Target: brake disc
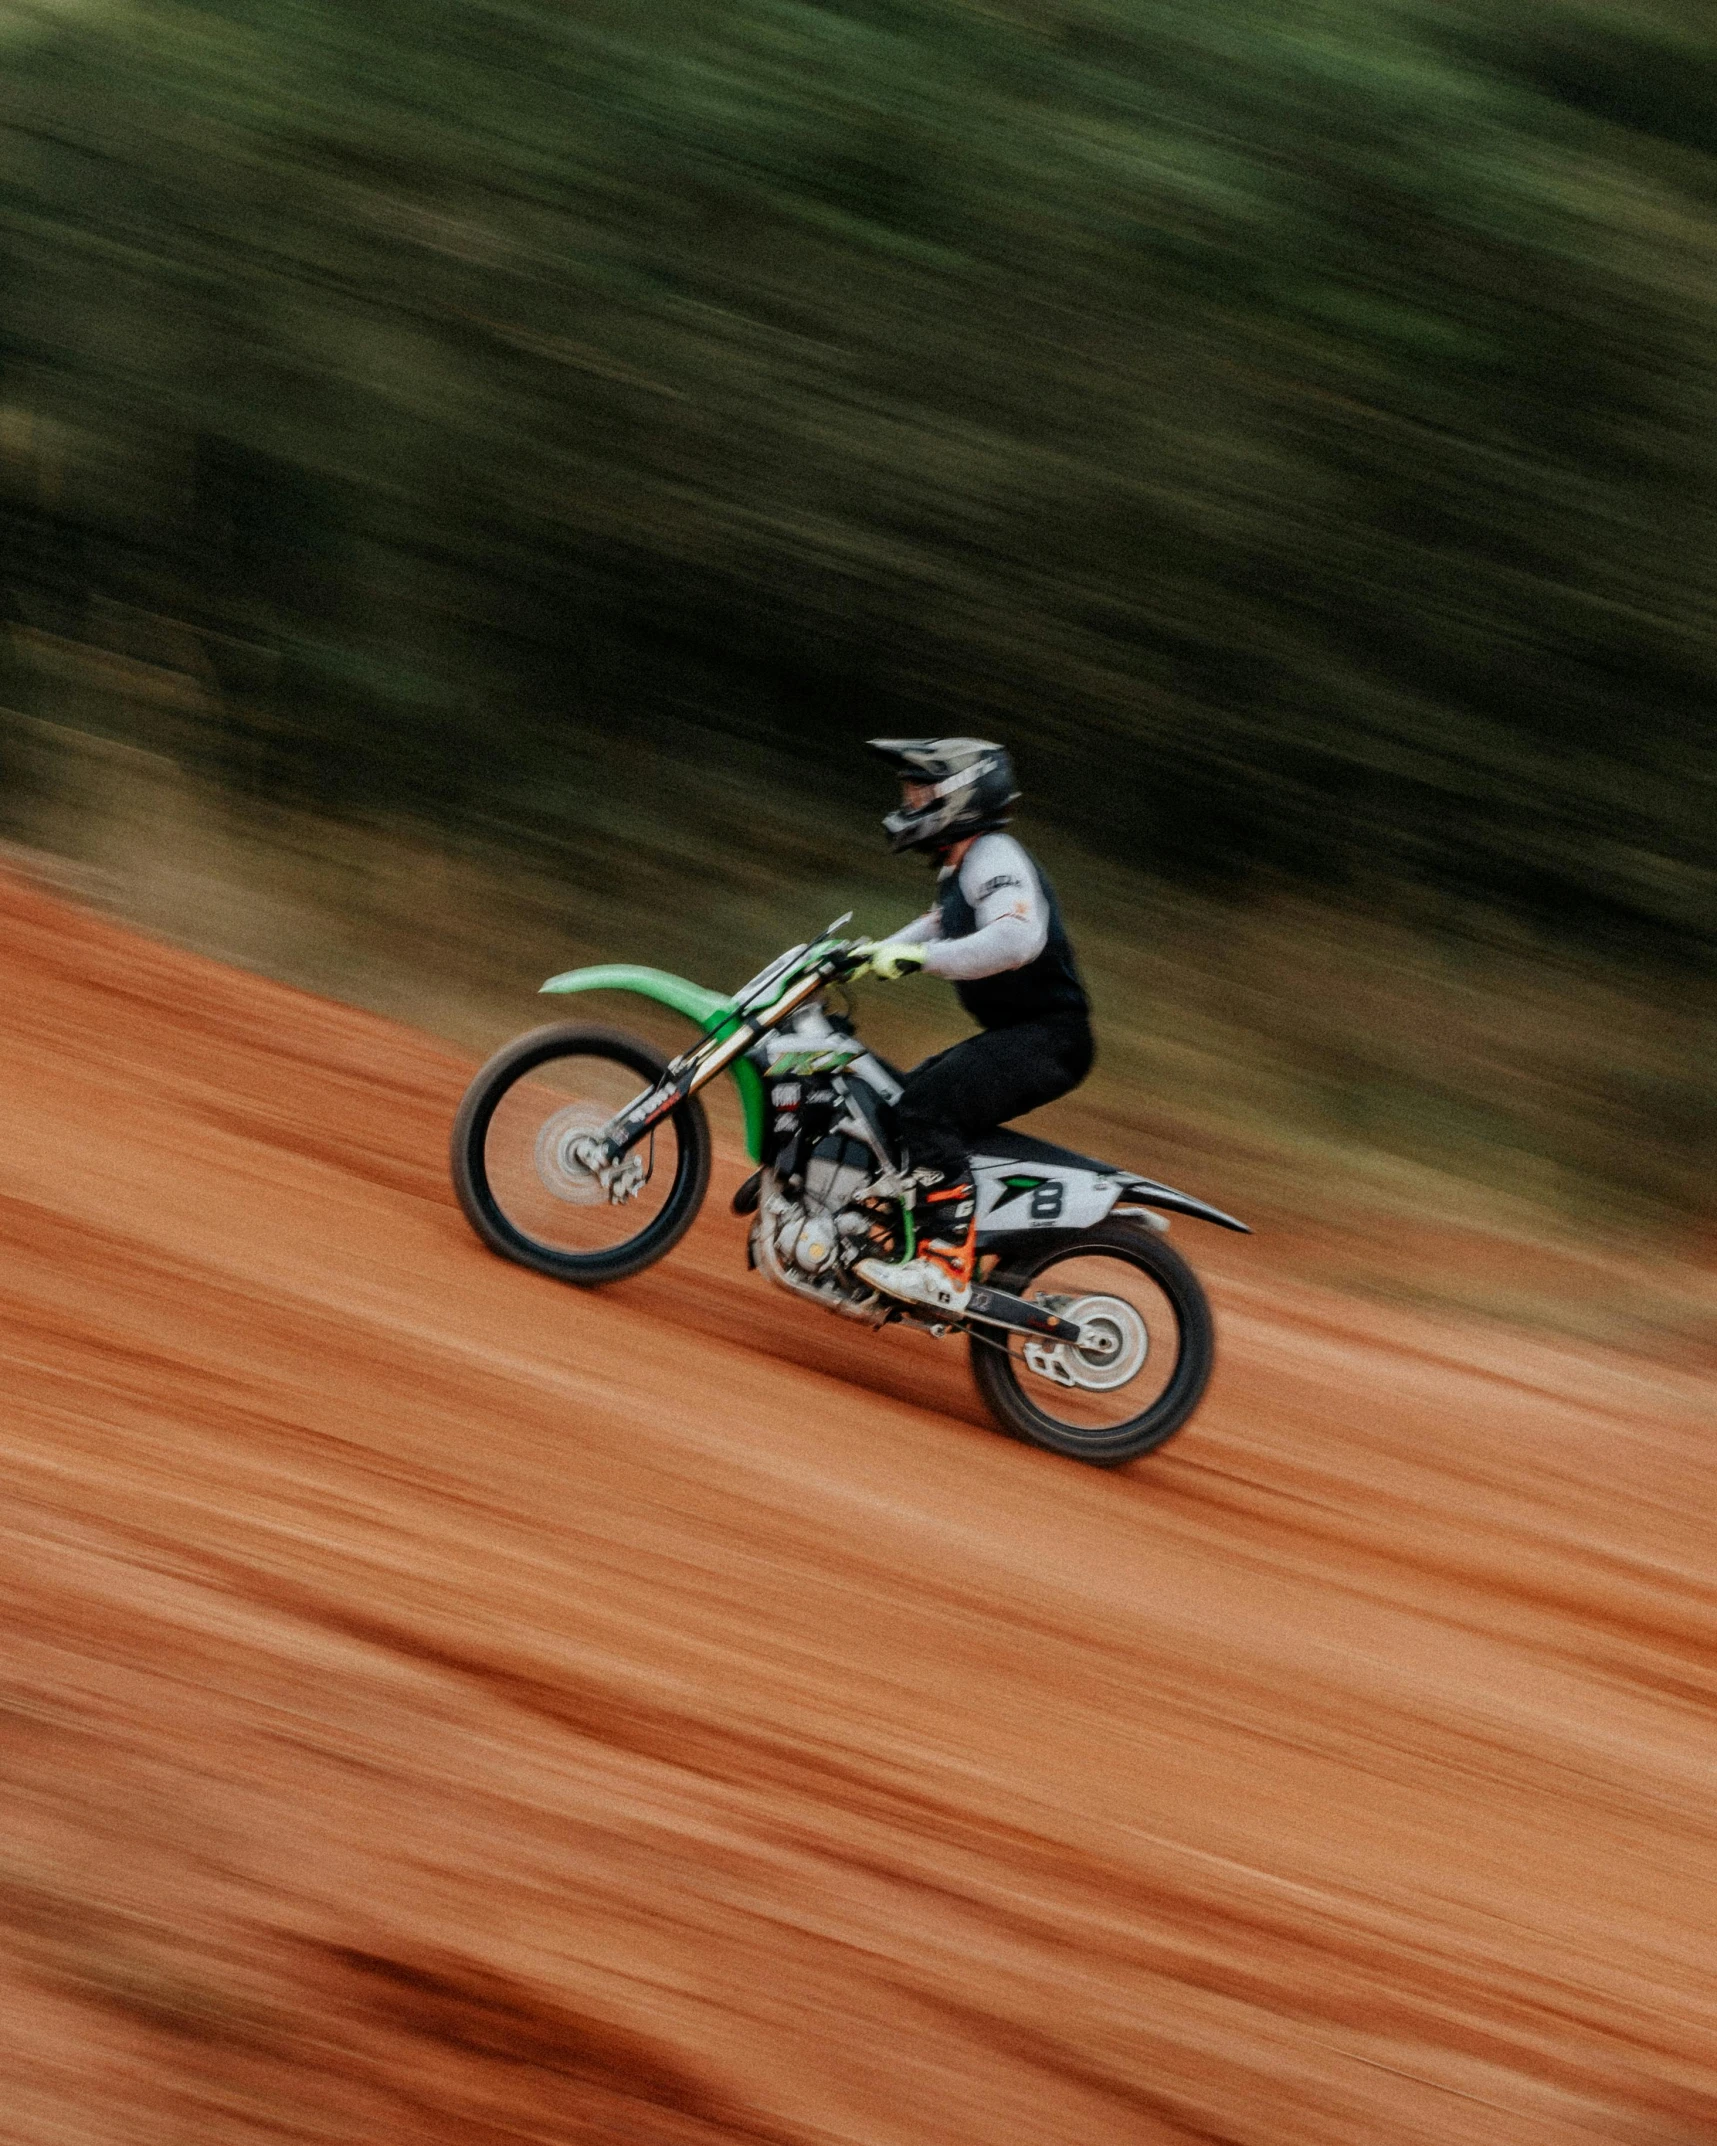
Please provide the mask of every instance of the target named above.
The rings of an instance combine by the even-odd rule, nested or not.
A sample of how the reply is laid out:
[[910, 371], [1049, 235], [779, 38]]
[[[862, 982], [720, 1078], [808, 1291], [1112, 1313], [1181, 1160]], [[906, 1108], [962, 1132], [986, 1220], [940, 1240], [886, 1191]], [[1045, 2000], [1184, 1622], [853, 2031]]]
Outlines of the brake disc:
[[578, 1141], [606, 1129], [612, 1114], [596, 1104], [577, 1102], [566, 1104], [543, 1122], [535, 1141], [535, 1166], [541, 1183], [554, 1197], [577, 1205], [606, 1204], [612, 1196], [595, 1174], [578, 1160], [575, 1150]]
[[1137, 1376], [1149, 1353], [1149, 1333], [1141, 1313], [1125, 1299], [1102, 1294], [1079, 1298], [1041, 1297], [1036, 1300], [1082, 1329], [1079, 1344], [1028, 1342], [1022, 1354], [1032, 1372], [1060, 1386], [1098, 1392], [1116, 1390]]

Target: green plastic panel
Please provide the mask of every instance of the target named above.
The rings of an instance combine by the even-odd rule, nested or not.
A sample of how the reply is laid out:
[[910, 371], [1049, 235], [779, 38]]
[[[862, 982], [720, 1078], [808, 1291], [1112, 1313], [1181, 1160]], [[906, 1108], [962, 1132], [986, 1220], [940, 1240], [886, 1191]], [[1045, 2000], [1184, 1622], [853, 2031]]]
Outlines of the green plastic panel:
[[573, 970], [552, 977], [540, 987], [540, 993], [572, 993], [605, 989], [635, 992], [695, 1020], [701, 1027], [713, 1026], [716, 1017], [731, 1010], [731, 998], [664, 971], [632, 964], [608, 964]]
[[[732, 1015], [732, 998], [659, 969], [629, 964], [606, 964], [564, 972], [546, 981], [540, 993], [565, 994], [597, 990], [627, 991], [646, 997], [690, 1019], [706, 1030], [720, 1030]], [[754, 1162], [761, 1157], [765, 1104], [763, 1086], [758, 1069], [743, 1056], [728, 1068], [738, 1091], [745, 1120], [747, 1147]]]

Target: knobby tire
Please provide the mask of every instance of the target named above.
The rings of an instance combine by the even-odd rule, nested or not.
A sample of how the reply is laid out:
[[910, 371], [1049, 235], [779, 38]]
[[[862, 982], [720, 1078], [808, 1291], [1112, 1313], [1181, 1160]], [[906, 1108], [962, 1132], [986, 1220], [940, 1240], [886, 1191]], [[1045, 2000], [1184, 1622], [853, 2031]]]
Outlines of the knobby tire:
[[1082, 1254], [1110, 1256], [1131, 1263], [1156, 1281], [1174, 1314], [1181, 1349], [1170, 1384], [1149, 1408], [1117, 1425], [1088, 1429], [1063, 1425], [1036, 1407], [1023, 1387], [1010, 1349], [972, 1331], [970, 1349], [974, 1379], [987, 1406], [1008, 1434], [1050, 1451], [1100, 1467], [1114, 1467], [1157, 1449], [1183, 1427], [1201, 1401], [1214, 1364], [1214, 1328], [1208, 1301], [1195, 1274], [1183, 1258], [1148, 1227], [1112, 1219], [1083, 1234], [1074, 1242], [1034, 1248], [1028, 1243], [1008, 1252], [988, 1279], [991, 1286], [1018, 1296], [1028, 1296], [1032, 1281], [1044, 1268]]
[[636, 1236], [592, 1252], [570, 1252], [542, 1243], [509, 1221], [490, 1187], [485, 1160], [485, 1137], [500, 1102], [515, 1084], [552, 1060], [585, 1055], [624, 1065], [644, 1087], [660, 1079], [669, 1061], [642, 1041], [615, 1030], [558, 1023], [528, 1033], [502, 1048], [478, 1073], [460, 1105], [451, 1136], [452, 1177], [458, 1200], [472, 1229], [492, 1251], [535, 1271], [581, 1287], [598, 1286], [632, 1277], [664, 1256], [692, 1226], [707, 1192], [713, 1148], [706, 1114], [694, 1096], [670, 1115], [679, 1150], [674, 1181], [663, 1207]]

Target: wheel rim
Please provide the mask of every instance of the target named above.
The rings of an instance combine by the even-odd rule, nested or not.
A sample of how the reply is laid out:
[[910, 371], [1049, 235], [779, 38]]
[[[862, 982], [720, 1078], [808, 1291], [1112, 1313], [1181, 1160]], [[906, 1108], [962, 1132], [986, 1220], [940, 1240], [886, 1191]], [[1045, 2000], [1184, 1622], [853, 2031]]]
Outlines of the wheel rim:
[[1132, 1428], [1162, 1402], [1174, 1385], [1186, 1350], [1181, 1312], [1163, 1282], [1147, 1267], [1106, 1249], [1059, 1256], [1045, 1262], [1022, 1291], [1031, 1300], [1081, 1326], [1081, 1342], [1076, 1349], [1013, 1335], [1008, 1342], [1009, 1367], [1019, 1396], [1062, 1438], [1103, 1443]]
[[535, 1248], [565, 1258], [608, 1253], [644, 1234], [662, 1217], [685, 1160], [673, 1121], [666, 1121], [634, 1151], [644, 1163], [644, 1183], [635, 1196], [615, 1205], [571, 1151], [578, 1138], [601, 1129], [649, 1084], [648, 1076], [615, 1060], [588, 1053], [565, 1053], [537, 1063], [506, 1088], [496, 1102], [483, 1133], [482, 1166], [489, 1197], [506, 1229]]

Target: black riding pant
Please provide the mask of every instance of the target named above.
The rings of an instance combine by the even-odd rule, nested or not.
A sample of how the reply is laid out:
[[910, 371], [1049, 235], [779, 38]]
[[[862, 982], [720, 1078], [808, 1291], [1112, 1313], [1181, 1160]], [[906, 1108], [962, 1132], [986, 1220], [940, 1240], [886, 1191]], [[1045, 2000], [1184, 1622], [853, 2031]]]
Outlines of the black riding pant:
[[1065, 1094], [1081, 1082], [1092, 1065], [1094, 1051], [1089, 1025], [1081, 1019], [1024, 1024], [987, 1030], [926, 1059], [906, 1076], [897, 1112], [905, 1160], [912, 1168], [936, 1170], [947, 1183], [970, 1177], [970, 1138]]

